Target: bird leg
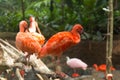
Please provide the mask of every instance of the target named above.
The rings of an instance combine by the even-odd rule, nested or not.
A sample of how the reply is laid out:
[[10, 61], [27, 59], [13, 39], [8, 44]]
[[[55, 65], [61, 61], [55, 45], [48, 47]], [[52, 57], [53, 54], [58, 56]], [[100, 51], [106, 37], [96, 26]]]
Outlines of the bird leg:
[[72, 77], [76, 77], [80, 76], [79, 73], [77, 73], [75, 68], [73, 68], [74, 74], [73, 72]]
[[30, 65], [30, 56], [32, 55], [28, 54], [26, 56], [26, 65], [24, 66], [25, 70], [25, 72], [28, 72], [31, 66]]
[[60, 57], [52, 56], [50, 56], [54, 65], [55, 69], [55, 72], [58, 73], [62, 72], [62, 69], [60, 65]]
[[57, 57], [56, 63], [59, 65], [61, 64], [60, 61], [60, 57]]
[[[57, 73], [62, 72], [62, 69], [60, 65], [61, 65], [60, 61], [60, 57], [53, 57], [53, 60], [55, 60], [55, 70]], [[57, 59], [56, 60], [56, 58], [57, 58]]]
[[76, 73], [76, 69], [74, 68], [73, 67], [73, 72]]
[[26, 52], [25, 51], [26, 61], [27, 66], [29, 66], [30, 56], [30, 54]]

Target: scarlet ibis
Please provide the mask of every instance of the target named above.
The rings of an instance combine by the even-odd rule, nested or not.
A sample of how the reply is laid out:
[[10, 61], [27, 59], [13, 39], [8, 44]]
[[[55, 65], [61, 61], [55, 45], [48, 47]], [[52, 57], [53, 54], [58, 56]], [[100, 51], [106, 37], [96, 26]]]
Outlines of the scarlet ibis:
[[19, 32], [25, 32], [26, 31], [28, 27], [28, 23], [24, 20], [22, 20], [19, 24]]
[[51, 37], [50, 37], [43, 47], [42, 48], [40, 54], [38, 54], [38, 58], [44, 57], [48, 55], [57, 56], [57, 58], [61, 57], [62, 53], [66, 50], [70, 48], [70, 47], [75, 45], [79, 43], [81, 40], [80, 34], [83, 32], [83, 27], [79, 24], [75, 24], [72, 29], [71, 31], [65, 31], [59, 32], [55, 34]]
[[[93, 68], [94, 67], [96, 71], [100, 71], [104, 72], [104, 75], [105, 73], [107, 80], [112, 80], [113, 75], [111, 74], [107, 74], [106, 76], [106, 68], [106, 64], [102, 64], [98, 66], [97, 64], [93, 64]], [[111, 66], [110, 68], [112, 71], [116, 69], [115, 68]]]
[[35, 53], [39, 53], [41, 49], [41, 46], [38, 40], [36, 40], [36, 37], [31, 35], [31, 33], [27, 32], [25, 32], [25, 30], [27, 27], [27, 22], [25, 21], [21, 21], [19, 24], [19, 31], [16, 36], [16, 47], [20, 50], [24, 52], [27, 52], [28, 53], [27, 57], [28, 57], [32, 54]]
[[[98, 66], [97, 64], [93, 64], [93, 66], [97, 72], [98, 71], [106, 72], [106, 64], [102, 64]], [[115, 70], [115, 68], [113, 67], [111, 67], [111, 70]]]

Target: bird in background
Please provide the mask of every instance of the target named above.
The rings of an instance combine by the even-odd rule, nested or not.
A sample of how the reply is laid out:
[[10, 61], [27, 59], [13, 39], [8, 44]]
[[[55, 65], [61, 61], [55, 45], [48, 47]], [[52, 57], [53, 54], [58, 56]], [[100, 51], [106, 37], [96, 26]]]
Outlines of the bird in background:
[[30, 16], [29, 20], [30, 24], [28, 31], [31, 32], [36, 32], [41, 34], [41, 32], [38, 26], [38, 24], [36, 20], [35, 22], [35, 17], [31, 16]]
[[[106, 64], [102, 64], [98, 66], [97, 64], [93, 64], [93, 69], [94, 67], [96, 71], [99, 71], [106, 72]], [[111, 68], [110, 68], [112, 71], [116, 69], [115, 68], [111, 66]]]
[[35, 36], [31, 35], [31, 33], [30, 32], [26, 32], [27, 26], [28, 26], [27, 22], [23, 20], [23, 22], [22, 20], [19, 24], [19, 31], [16, 36], [16, 42], [15, 42], [17, 49], [18, 49], [24, 53], [27, 53], [26, 57], [28, 57], [34, 53], [39, 53], [41, 50], [41, 46], [38, 40], [36, 40]]
[[[109, 78], [106, 80], [112, 80], [113, 75], [111, 74], [107, 74], [106, 76], [106, 64], [102, 64], [98, 66], [97, 64], [93, 64], [93, 69], [94, 67], [96, 71], [100, 71], [105, 73], [103, 74], [107, 77], [105, 78]], [[116, 69], [112, 66], [110, 67], [111, 71], [114, 71]]]
[[66, 64], [75, 71], [74, 72], [72, 75], [72, 77], [78, 77], [79, 76], [78, 72], [77, 74], [75, 69], [79, 68], [85, 70], [87, 69], [88, 65], [80, 59], [76, 58], [69, 58], [67, 55], [66, 59], [67, 58]]
[[38, 24], [35, 20], [35, 17], [31, 16], [30, 15], [29, 22], [30, 20], [30, 25], [28, 29], [27, 28], [27, 32], [30, 32], [32, 36], [34, 36], [35, 39], [38, 40], [41, 45], [43, 45], [45, 43], [45, 39], [44, 34], [43, 36], [38, 26]]
[[41, 58], [49, 55], [54, 56], [56, 56], [58, 59], [59, 61], [59, 59], [64, 51], [65, 51], [71, 47], [77, 44], [81, 41], [81, 39], [80, 35], [81, 35], [83, 31], [83, 27], [79, 24], [75, 24], [72, 28], [72, 30], [70, 31], [65, 31], [59, 32], [50, 37], [48, 40], [43, 46], [40, 53], [38, 54], [38, 58]]

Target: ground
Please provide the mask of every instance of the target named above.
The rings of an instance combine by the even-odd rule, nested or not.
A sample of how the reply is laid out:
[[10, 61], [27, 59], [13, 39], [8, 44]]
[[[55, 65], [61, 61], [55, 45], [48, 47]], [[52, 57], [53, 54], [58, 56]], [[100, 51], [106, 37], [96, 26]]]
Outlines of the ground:
[[[102, 64], [106, 62], [106, 56], [105, 58], [106, 54], [105, 56], [106, 52], [106, 41], [95, 41], [81, 40], [83, 41], [79, 44], [75, 46], [74, 46], [66, 51], [64, 53], [62, 56], [61, 61], [62, 61], [61, 65], [62, 63], [61, 67], [62, 65], [62, 71], [70, 76], [71, 76], [72, 72], [73, 74], [73, 69], [69, 68], [65, 63], [66, 59], [65, 61], [65, 56], [74, 57], [80, 58], [82, 60], [86, 63], [88, 64], [88, 69], [85, 71], [84, 71], [80, 69], [77, 70], [77, 71], [81, 76], [84, 75], [91, 75], [98, 78], [94, 79], [97, 80], [105, 80], [104, 77], [105, 77], [103, 72], [97, 72], [92, 69], [91, 69], [93, 64], [98, 64], [98, 65]], [[114, 37], [113, 48], [113, 54], [112, 56], [113, 66], [117, 69], [114, 71], [113, 72], [114, 79], [112, 80], [119, 80], [120, 76], [120, 66], [119, 62], [120, 56], [120, 49], [119, 51], [120, 45], [120, 41], [117, 36], [115, 39]], [[14, 47], [15, 45], [15, 39], [7, 39], [9, 43], [13, 45]], [[81, 79], [84, 80], [94, 80], [92, 79]], [[52, 68], [51, 66], [50, 68], [54, 70], [53, 66]], [[45, 63], [47, 64], [47, 60]], [[2, 72], [1, 70], [0, 72]]]

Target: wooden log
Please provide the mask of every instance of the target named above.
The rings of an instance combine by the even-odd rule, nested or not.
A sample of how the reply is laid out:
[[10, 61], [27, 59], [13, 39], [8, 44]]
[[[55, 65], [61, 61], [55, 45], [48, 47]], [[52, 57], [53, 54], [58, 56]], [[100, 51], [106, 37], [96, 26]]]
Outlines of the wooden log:
[[5, 52], [9, 54], [8, 55], [15, 59], [18, 59], [20, 57], [13, 52], [15, 51], [12, 51], [9, 47], [5, 46], [1, 43], [0, 44], [0, 45], [4, 52], [5, 54]]
[[2, 55], [3, 53], [2, 62], [0, 65], [5, 65], [9, 66], [9, 67], [13, 65], [15, 60], [14, 58], [10, 58], [12, 57], [8, 55], [8, 54], [4, 49], [5, 47], [1, 44], [0, 43], [2, 50], [3, 48], [3, 52]]
[[21, 76], [19, 68], [16, 68], [16, 75], [18, 79], [19, 80], [23, 80], [25, 79]]
[[42, 76], [40, 74], [36, 74], [37, 76], [40, 80], [44, 80]]
[[[23, 65], [25, 64], [23, 63], [19, 61], [20, 62], [14, 62], [17, 60], [20, 58], [21, 58], [21, 55], [24, 59], [25, 58], [23, 53], [19, 51], [14, 47], [7, 42], [2, 39], [0, 39], [0, 43], [1, 41], [0, 45], [3, 50], [3, 53], [4, 57], [3, 55], [4, 61], [3, 60], [4, 65], [6, 65], [10, 67], [15, 67], [16, 66], [23, 67], [20, 65], [24, 64]], [[38, 58], [34, 55], [33, 54], [30, 58], [30, 61], [29, 61], [31, 64], [31, 66], [32, 64], [34, 68], [41, 73], [48, 74], [54, 74], [54, 72], [49, 69], [41, 60], [42, 59], [36, 59]]]
[[42, 72], [40, 73], [53, 74], [55, 73], [49, 69], [41, 60], [42, 59], [36, 59], [38, 58], [34, 55], [36, 54], [34, 54], [30, 56], [30, 63], [34, 66], [36, 70]]
[[[25, 58], [23, 53], [17, 50], [17, 49], [7, 42], [1, 39], [0, 40], [0, 44], [1, 48], [3, 51], [3, 56], [1, 56], [5, 59], [3, 61], [4, 65], [6, 65], [10, 67], [16, 67], [17, 65], [18, 69], [16, 69], [16, 73], [19, 79], [20, 80], [25, 80], [21, 78], [19, 72], [19, 68], [24, 68], [25, 70], [25, 67], [22, 67], [26, 65], [21, 61], [16, 62], [16, 60], [17, 60], [22, 57]], [[29, 61], [30, 65], [32, 65], [33, 66], [35, 70], [39, 72], [40, 75], [37, 74], [38, 73], [36, 73], [38, 77], [39, 77], [39, 79], [41, 74], [43, 78], [43, 80], [50, 76], [53, 77], [54, 77], [56, 73], [48, 68], [41, 59], [37, 59], [37, 55], [36, 57], [34, 53], [33, 55], [30, 56], [30, 60]], [[31, 69], [30, 67], [29, 69]]]
[[0, 76], [0, 80], [8, 80], [5, 78]]
[[6, 41], [5, 41], [2, 39], [0, 39], [0, 42], [5, 46], [9, 47], [10, 49], [10, 50], [14, 51], [15, 54], [19, 56], [23, 56], [24, 54], [18, 50]]

